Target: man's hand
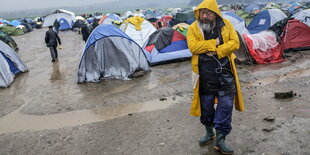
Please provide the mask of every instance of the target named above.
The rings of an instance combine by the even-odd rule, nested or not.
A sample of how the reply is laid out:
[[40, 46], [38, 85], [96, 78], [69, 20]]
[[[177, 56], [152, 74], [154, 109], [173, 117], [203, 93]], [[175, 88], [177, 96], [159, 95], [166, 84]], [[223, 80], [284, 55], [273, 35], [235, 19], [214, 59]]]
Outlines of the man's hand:
[[220, 42], [219, 38], [216, 38], [216, 45], [217, 47], [220, 43]]
[[217, 54], [216, 52], [210, 51], [212, 52], [207, 52], [206, 55], [210, 56], [210, 57]]

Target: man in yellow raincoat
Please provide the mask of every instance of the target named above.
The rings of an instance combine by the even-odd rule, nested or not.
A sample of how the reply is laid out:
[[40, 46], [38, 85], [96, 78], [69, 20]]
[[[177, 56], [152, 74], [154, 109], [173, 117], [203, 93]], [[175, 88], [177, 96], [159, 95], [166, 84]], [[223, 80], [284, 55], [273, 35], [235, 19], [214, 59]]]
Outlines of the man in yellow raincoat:
[[[194, 95], [192, 100], [191, 115], [194, 116], [200, 116], [200, 121], [206, 128], [206, 135], [199, 140], [199, 145], [208, 145], [214, 138], [215, 140], [214, 148], [225, 154], [232, 154], [233, 150], [225, 142], [225, 138], [231, 131], [231, 125], [233, 105], [235, 105], [236, 110], [240, 111], [244, 111], [243, 99], [234, 60], [236, 56], [233, 54], [240, 46], [238, 36], [232, 24], [227, 20], [223, 18], [218, 7], [216, 0], [204, 0], [195, 10], [196, 21], [188, 28], [187, 40], [189, 48], [192, 54], [192, 66]], [[214, 107], [214, 102], [218, 102], [216, 109]], [[215, 134], [213, 129], [217, 130]]]

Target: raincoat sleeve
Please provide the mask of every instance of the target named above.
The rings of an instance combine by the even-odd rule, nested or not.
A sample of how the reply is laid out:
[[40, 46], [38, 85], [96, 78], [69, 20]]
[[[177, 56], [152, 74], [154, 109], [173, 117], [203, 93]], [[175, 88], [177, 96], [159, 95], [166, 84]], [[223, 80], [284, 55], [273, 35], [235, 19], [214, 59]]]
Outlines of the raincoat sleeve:
[[[187, 41], [189, 49], [190, 50], [192, 54], [196, 54], [196, 55], [205, 53], [210, 52], [214, 52], [216, 49], [216, 41], [215, 39], [207, 40], [202, 39], [200, 40], [197, 39], [198, 35], [201, 35], [196, 31], [198, 30], [193, 29], [191, 25], [188, 30], [187, 37]], [[203, 37], [202, 35], [201, 37]]]
[[[228, 39], [229, 37], [228, 41], [224, 41], [224, 44], [220, 45], [216, 48], [216, 52], [218, 56], [219, 60], [220, 59], [224, 57], [228, 56], [239, 49], [240, 44], [239, 39], [237, 33], [234, 28], [230, 22], [227, 22], [227, 25]], [[226, 34], [221, 34], [224, 35]]]

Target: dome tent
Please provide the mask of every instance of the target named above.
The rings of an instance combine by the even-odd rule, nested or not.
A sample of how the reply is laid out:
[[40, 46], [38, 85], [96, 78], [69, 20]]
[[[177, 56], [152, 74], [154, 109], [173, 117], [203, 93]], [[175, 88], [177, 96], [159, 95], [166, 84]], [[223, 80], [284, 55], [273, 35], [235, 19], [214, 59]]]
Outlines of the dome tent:
[[14, 80], [15, 75], [19, 74], [19, 73], [27, 71], [28, 69], [13, 49], [6, 44], [4, 42], [0, 41], [0, 87], [8, 87]]
[[135, 73], [139, 71], [149, 71], [149, 66], [146, 58], [140, 46], [127, 35], [118, 28], [110, 24], [102, 24], [95, 28], [89, 37], [84, 48], [79, 67], [78, 72], [78, 82], [98, 82], [102, 78], [107, 78], [126, 79], [134, 76]]
[[186, 37], [178, 31], [168, 27], [164, 27], [154, 32], [149, 38], [149, 39], [143, 48], [146, 56], [148, 60], [151, 65], [163, 64], [163, 63], [179, 61], [186, 60], [190, 59], [192, 55], [188, 48], [187, 42], [186, 41]]

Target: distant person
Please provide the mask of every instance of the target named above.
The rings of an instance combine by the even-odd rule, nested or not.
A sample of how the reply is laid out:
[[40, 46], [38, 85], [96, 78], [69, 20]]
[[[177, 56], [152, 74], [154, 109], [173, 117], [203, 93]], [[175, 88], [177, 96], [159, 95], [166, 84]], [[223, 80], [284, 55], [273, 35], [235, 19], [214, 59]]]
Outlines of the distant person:
[[93, 25], [93, 29], [94, 29], [99, 25], [99, 21], [95, 18], [94, 17], [94, 21], [92, 25]]
[[[58, 57], [57, 46], [58, 44], [61, 45], [61, 40], [60, 39], [58, 35], [54, 30], [53, 32], [53, 26], [49, 26], [48, 28], [50, 29], [46, 32], [45, 38], [45, 42], [47, 46], [48, 47], [49, 47], [52, 59], [52, 62], [54, 62], [58, 61]], [[61, 47], [60, 45], [60, 50], [61, 48]]]
[[54, 27], [56, 32], [57, 32], [58, 34], [59, 30], [60, 25], [58, 20], [56, 18], [53, 25]]
[[81, 28], [81, 32], [83, 40], [84, 42], [85, 40], [85, 44], [90, 34], [90, 31], [87, 25], [85, 24], [83, 24]]

